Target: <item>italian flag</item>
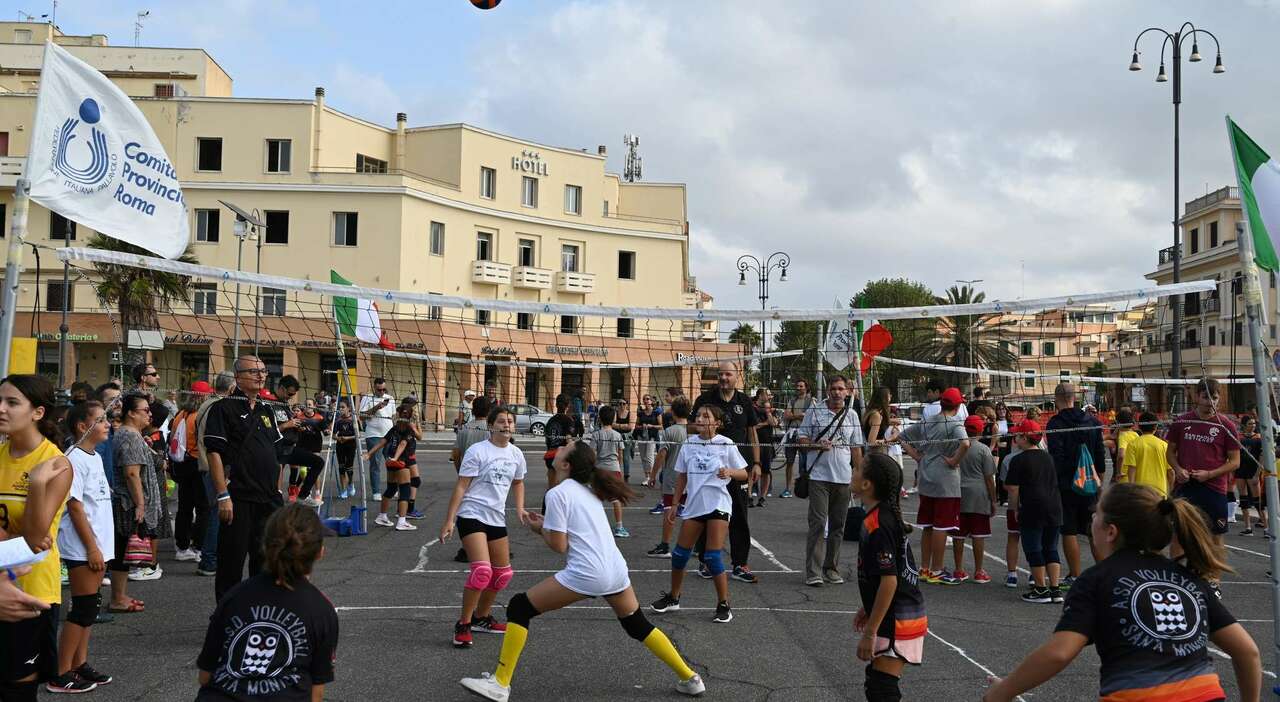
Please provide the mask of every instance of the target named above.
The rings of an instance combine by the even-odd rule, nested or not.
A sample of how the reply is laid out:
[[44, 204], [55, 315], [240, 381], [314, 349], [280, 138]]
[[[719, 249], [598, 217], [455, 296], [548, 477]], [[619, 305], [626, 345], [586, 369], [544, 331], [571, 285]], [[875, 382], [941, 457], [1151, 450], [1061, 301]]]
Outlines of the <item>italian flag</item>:
[[869, 372], [874, 358], [889, 347], [892, 342], [892, 334], [876, 320], [856, 320], [853, 327], [858, 351], [859, 365], [862, 375]]
[[1247, 218], [1255, 252], [1255, 261], [1258, 266], [1272, 272], [1280, 271], [1280, 260], [1277, 256], [1275, 243], [1280, 234], [1280, 164], [1270, 156], [1228, 117], [1227, 124], [1235, 162], [1241, 201]]
[[[361, 341], [387, 349], [396, 348], [387, 338], [381, 327], [376, 303], [364, 299], [334, 296], [333, 301], [335, 315], [341, 335], [353, 336]], [[350, 286], [354, 285], [331, 268], [331, 283], [339, 285]]]

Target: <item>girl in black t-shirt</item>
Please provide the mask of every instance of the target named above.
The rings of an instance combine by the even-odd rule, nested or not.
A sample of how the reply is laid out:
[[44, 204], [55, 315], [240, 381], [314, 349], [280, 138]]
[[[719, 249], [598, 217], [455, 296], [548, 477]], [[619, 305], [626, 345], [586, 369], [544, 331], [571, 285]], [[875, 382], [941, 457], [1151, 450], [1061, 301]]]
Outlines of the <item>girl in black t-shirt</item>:
[[266, 700], [302, 702], [323, 698], [323, 686], [334, 679], [334, 657], [340, 629], [334, 605], [308, 580], [314, 565], [324, 554], [322, 525], [314, 509], [291, 503], [273, 513], [265, 525], [263, 537], [264, 571], [238, 584], [226, 594], [211, 616], [202, 649], [197, 659], [200, 688], [197, 701], [230, 700], [246, 702]]
[[[1062, 616], [1051, 639], [1029, 655], [1007, 679], [994, 681], [983, 700], [1008, 701], [1062, 672], [1087, 644], [1094, 644], [1102, 662], [1099, 696], [1106, 699], [1157, 699], [1170, 702], [1223, 700], [1227, 699], [1209, 656], [1210, 641], [1230, 657], [1236, 673], [1240, 701], [1258, 702], [1262, 671], [1257, 646], [1221, 603], [1219, 596], [1206, 582], [1230, 570], [1220, 556], [1199, 510], [1184, 499], [1164, 499], [1147, 485], [1118, 482], [1106, 490], [1091, 523], [1092, 540], [1102, 559], [1078, 578], [1068, 594]], [[1167, 559], [1162, 553], [1175, 536], [1184, 550], [1183, 564]]]
[[[381, 500], [379, 513], [374, 521], [378, 526], [393, 527], [399, 531], [412, 531], [418, 528], [408, 521], [410, 506], [414, 497], [413, 492], [416, 469], [416, 445], [417, 433], [412, 423], [413, 408], [403, 404], [398, 411], [397, 421], [384, 437], [364, 454], [365, 461], [369, 460], [378, 450], [383, 450], [386, 460], [386, 487]], [[397, 500], [397, 520], [392, 523], [387, 513], [392, 500]]]

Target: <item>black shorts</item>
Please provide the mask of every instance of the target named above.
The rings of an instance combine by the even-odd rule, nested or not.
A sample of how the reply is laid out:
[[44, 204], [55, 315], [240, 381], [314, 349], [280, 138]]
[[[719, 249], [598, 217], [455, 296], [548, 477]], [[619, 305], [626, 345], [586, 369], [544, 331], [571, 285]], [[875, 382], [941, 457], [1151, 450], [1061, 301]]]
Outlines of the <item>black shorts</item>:
[[66, 568], [69, 570], [79, 567], [88, 567], [88, 562], [83, 560], [61, 559]]
[[11, 683], [36, 673], [38, 681], [44, 681], [57, 676], [57, 628], [59, 605], [54, 604], [34, 618], [12, 623], [0, 621], [0, 682]]
[[1062, 536], [1091, 535], [1091, 524], [1093, 513], [1096, 508], [1097, 498], [1082, 496], [1072, 492], [1069, 488], [1061, 493], [1062, 521], [1060, 532]]
[[1259, 471], [1259, 464], [1251, 462], [1242, 462], [1241, 466], [1234, 471], [1234, 478], [1242, 480], [1253, 480], [1257, 475]]
[[772, 470], [772, 464], [776, 456], [776, 447], [771, 444], [759, 446], [760, 465], [764, 473]]
[[456, 525], [460, 538], [475, 533], [485, 533], [487, 541], [493, 541], [508, 538], [507, 528], [504, 526], [495, 526], [486, 524], [478, 520], [459, 516], [456, 520]]
[[712, 520], [729, 521], [730, 519], [730, 514], [724, 511], [716, 510], [716, 511], [690, 518], [694, 521], [705, 523]]
[[1227, 502], [1227, 496], [1198, 481], [1190, 480], [1175, 489], [1175, 496], [1183, 498], [1199, 509], [1206, 518], [1206, 524], [1214, 535], [1226, 534], [1228, 529], [1227, 517], [1228, 513]]

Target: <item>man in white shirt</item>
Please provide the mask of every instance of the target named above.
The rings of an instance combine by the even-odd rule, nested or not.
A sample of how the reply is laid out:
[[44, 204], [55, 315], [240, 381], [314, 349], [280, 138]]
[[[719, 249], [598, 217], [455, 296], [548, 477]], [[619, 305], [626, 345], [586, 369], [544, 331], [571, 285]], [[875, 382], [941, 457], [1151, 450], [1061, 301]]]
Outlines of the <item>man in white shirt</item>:
[[845, 582], [839, 571], [839, 558], [848, 508], [850, 503], [854, 467], [862, 460], [864, 440], [858, 415], [851, 407], [845, 408], [849, 393], [849, 381], [838, 374], [827, 383], [827, 403], [814, 405], [807, 411], [797, 432], [796, 442], [807, 450], [811, 468], [810, 477], [805, 585], [820, 587], [823, 583], [838, 584]]
[[[939, 414], [942, 410], [939, 398], [946, 388], [943, 382], [937, 379], [930, 379], [926, 387], [926, 395], [927, 403], [922, 409], [922, 419], [927, 419], [932, 416]], [[963, 427], [963, 422], [969, 415], [965, 404], [961, 403], [953, 419]]]
[[[394, 423], [397, 406], [394, 397], [387, 392], [385, 378], [378, 377], [373, 380], [373, 394], [364, 396], [359, 407], [359, 413], [364, 425], [365, 450], [369, 451], [390, 431]], [[382, 451], [376, 451], [370, 460], [370, 482], [372, 501], [379, 498], [378, 489], [382, 486], [381, 475], [385, 467], [385, 457]]]

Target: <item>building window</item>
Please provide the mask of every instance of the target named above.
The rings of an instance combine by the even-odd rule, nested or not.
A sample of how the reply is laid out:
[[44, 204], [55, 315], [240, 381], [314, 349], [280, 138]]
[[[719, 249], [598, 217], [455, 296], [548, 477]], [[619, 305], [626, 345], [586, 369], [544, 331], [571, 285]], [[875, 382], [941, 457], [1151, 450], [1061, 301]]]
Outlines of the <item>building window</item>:
[[562, 245], [561, 264], [561, 270], [565, 272], [579, 272], [579, 247], [576, 245]]
[[217, 285], [212, 283], [197, 283], [193, 285], [194, 291], [192, 308], [194, 314], [201, 315], [213, 315], [217, 314], [217, 300], [218, 292]]
[[1187, 235], [1188, 244], [1191, 255], [1199, 252], [1199, 247], [1198, 228], [1192, 228]]
[[488, 326], [491, 320], [490, 310], [482, 310], [478, 309], [475, 316], [476, 324]]
[[197, 138], [197, 171], [222, 171], [222, 138]]
[[572, 315], [562, 315], [560, 319], [560, 333], [565, 334], [577, 334], [577, 317]]
[[291, 140], [285, 139], [267, 139], [266, 143], [267, 149], [267, 161], [266, 172], [271, 173], [288, 173], [291, 169]]
[[[443, 315], [442, 310], [442, 306], [438, 305], [430, 305], [428, 309], [428, 320], [438, 321], [442, 319]], [[431, 295], [441, 295], [444, 293], [434, 292], [430, 292]]]
[[1189, 315], [1196, 315], [1200, 314], [1200, 293], [1188, 293], [1184, 295], [1183, 305], [1184, 309], [1184, 314]]
[[384, 174], [388, 172], [388, 165], [387, 161], [360, 154], [356, 154], [356, 172], [363, 173]]
[[433, 221], [430, 224], [430, 255], [443, 256], [444, 252], [445, 224]]
[[1208, 326], [1207, 342], [1208, 346], [1212, 347], [1217, 345], [1217, 330], [1215, 326]]
[[522, 205], [526, 207], [536, 208], [538, 204], [538, 180], [532, 177], [524, 176], [522, 180]]
[[1198, 328], [1192, 327], [1187, 329], [1185, 336], [1185, 341], [1184, 348], [1194, 348], [1198, 347]]
[[1020, 356], [1029, 356], [1033, 355], [1033, 343], [1028, 341], [1024, 341], [1020, 343]]
[[260, 313], [264, 316], [278, 316], [283, 317], [286, 313], [286, 290], [277, 288], [263, 287], [260, 293]]
[[1231, 282], [1231, 293], [1234, 295], [1242, 295], [1242, 275], [1239, 273], [1234, 273]]
[[517, 313], [517, 329], [522, 330], [532, 330], [533, 328], [532, 315], [529, 313]]
[[603, 207], [602, 212], [603, 216], [608, 217], [609, 215], [609, 201], [604, 199], [603, 203]]
[[564, 204], [565, 212], [569, 214], [581, 215], [582, 195], [582, 187], [574, 185], [565, 185], [565, 191]]
[[196, 209], [196, 242], [215, 243], [219, 242], [219, 234], [220, 212], [216, 209]]
[[1024, 372], [1023, 387], [1026, 388], [1036, 388], [1036, 380], [1035, 371], [1032, 369], [1024, 369], [1023, 374]]
[[55, 212], [50, 211], [50, 231], [49, 238], [53, 240], [75, 241], [76, 237], [76, 225], [74, 221], [70, 220]]
[[263, 241], [266, 244], [289, 244], [289, 211], [264, 211], [266, 228]]
[[358, 213], [350, 212], [334, 212], [333, 216], [334, 226], [334, 246], [356, 246], [358, 241]]
[[633, 338], [633, 320], [629, 318], [617, 318], [617, 338]]
[[534, 267], [536, 264], [535, 251], [535, 242], [530, 239], [518, 239], [518, 265], [524, 267]]
[[496, 173], [495, 169], [482, 166], [480, 170], [480, 197], [488, 199], [494, 199], [496, 191]]
[[489, 261], [493, 260], [493, 234], [486, 232], [478, 232], [476, 246], [476, 260], [483, 261]]
[[1055, 342], [1043, 342], [1042, 347], [1042, 356], [1056, 356], [1056, 346]]
[[1277, 325], [1271, 324], [1269, 327], [1269, 334], [1271, 339], [1276, 339], [1277, 335]]
[[625, 251], [620, 251], [618, 257], [618, 279], [635, 280], [636, 276], [635, 264], [636, 256], [635, 252]]
[[48, 281], [46, 289], [46, 311], [54, 312], [63, 310], [64, 300], [68, 310], [74, 310], [74, 284], [69, 284], [64, 287], [64, 283], [60, 279], [55, 281]]
[[153, 85], [153, 97], [162, 98], [171, 98], [175, 97], [175, 89], [176, 85], [173, 83], [162, 83]]
[[[6, 217], [6, 203], [0, 203], [0, 239], [4, 238], [7, 234]], [[1274, 287], [1274, 273], [1273, 276], [1273, 283], [1272, 287]]]
[[14, 32], [14, 42], [20, 44], [28, 44], [32, 43], [32, 31], [27, 29], [16, 29]]
[[1217, 247], [1219, 243], [1218, 222], [1209, 222], [1209, 248]]

